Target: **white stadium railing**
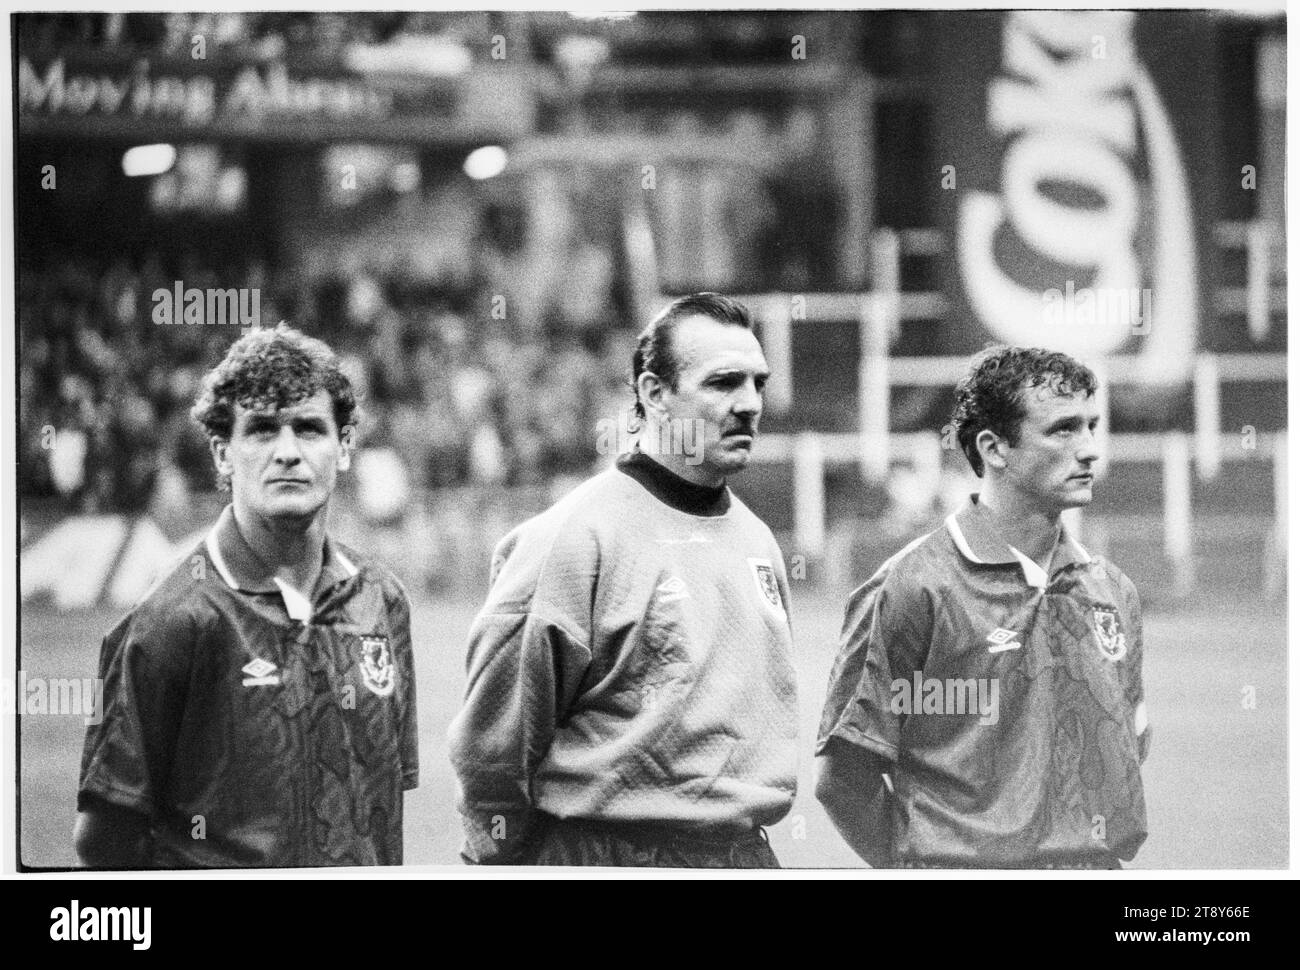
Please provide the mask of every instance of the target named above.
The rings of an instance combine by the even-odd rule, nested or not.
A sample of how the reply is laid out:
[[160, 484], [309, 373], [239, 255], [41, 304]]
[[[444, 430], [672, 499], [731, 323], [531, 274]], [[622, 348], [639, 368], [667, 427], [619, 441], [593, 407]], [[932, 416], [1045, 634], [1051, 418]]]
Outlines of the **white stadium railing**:
[[[817, 559], [826, 557], [828, 542], [824, 476], [827, 465], [857, 463], [862, 449], [860, 434], [803, 432], [796, 434], [769, 434], [758, 437], [752, 461], [758, 464], [791, 464], [793, 468], [793, 503], [794, 547], [800, 554]], [[1193, 435], [1182, 432], [1119, 434], [1109, 436], [1109, 455], [1111, 462], [1160, 463], [1162, 486], [1163, 551], [1175, 570], [1175, 586], [1184, 593], [1194, 584]], [[1263, 549], [1269, 596], [1280, 592], [1279, 564], [1284, 563], [1287, 543], [1287, 436], [1281, 432], [1257, 435], [1250, 448], [1242, 447], [1242, 435], [1229, 433], [1218, 434], [1217, 449], [1221, 461], [1241, 462], [1269, 460], [1272, 466], [1273, 523]], [[939, 432], [889, 434], [890, 453], [910, 465], [919, 478], [918, 484], [937, 496], [941, 489], [943, 440]], [[1076, 515], [1070, 524], [1078, 532], [1081, 519]]]
[[[937, 255], [947, 243], [938, 230], [881, 230], [873, 234], [871, 258], [876, 291], [824, 294], [770, 293], [738, 296], [760, 319], [762, 341], [772, 374], [766, 393], [767, 408], [778, 414], [788, 411], [792, 402], [793, 324], [856, 322], [860, 329], [857, 433], [804, 433], [760, 436], [755, 450], [754, 461], [793, 463], [795, 543], [801, 554], [824, 557], [827, 543], [824, 477], [827, 462], [855, 462], [866, 480], [879, 481], [887, 475], [893, 455], [903, 456], [923, 478], [938, 481], [942, 464], [942, 433], [890, 433], [890, 391], [897, 386], [955, 386], [969, 366], [969, 357], [891, 357], [888, 350], [904, 320], [939, 319], [948, 307], [943, 294], [901, 291], [901, 255]], [[1281, 353], [1197, 354], [1192, 371], [1193, 433], [1108, 434], [1111, 386], [1141, 384], [1147, 379], [1134, 358], [1117, 356], [1090, 362], [1100, 381], [1103, 456], [1098, 471], [1104, 475], [1108, 462], [1159, 461], [1162, 467], [1162, 511], [1165, 553], [1175, 567], [1175, 582], [1185, 593], [1193, 582], [1192, 467], [1203, 482], [1216, 478], [1223, 462], [1270, 458], [1273, 466], [1274, 523], [1266, 544], [1266, 574], [1274, 585], [1286, 552], [1286, 432], [1257, 434], [1250, 449], [1241, 447], [1242, 435], [1223, 432], [1221, 425], [1221, 385], [1225, 382], [1286, 382], [1286, 355]], [[1270, 222], [1222, 223], [1215, 232], [1220, 248], [1246, 250], [1246, 286], [1219, 288], [1214, 297], [1217, 312], [1244, 312], [1254, 340], [1268, 336], [1273, 312], [1285, 309], [1285, 287], [1273, 285], [1274, 252], [1283, 242]]]

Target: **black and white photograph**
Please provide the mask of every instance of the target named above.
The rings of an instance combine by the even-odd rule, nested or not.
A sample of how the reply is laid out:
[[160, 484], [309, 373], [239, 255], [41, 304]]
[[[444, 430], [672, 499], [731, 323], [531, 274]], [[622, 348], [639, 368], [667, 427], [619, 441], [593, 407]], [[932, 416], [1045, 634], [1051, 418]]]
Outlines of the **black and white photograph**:
[[1281, 5], [1195, 9], [829, 9], [20, 11], [10, 14], [13, 248], [4, 268], [13, 310], [10, 655], [17, 872], [409, 869], [445, 875], [642, 872], [903, 870], [1278, 873], [1291, 867], [1288, 715], [1287, 16]]

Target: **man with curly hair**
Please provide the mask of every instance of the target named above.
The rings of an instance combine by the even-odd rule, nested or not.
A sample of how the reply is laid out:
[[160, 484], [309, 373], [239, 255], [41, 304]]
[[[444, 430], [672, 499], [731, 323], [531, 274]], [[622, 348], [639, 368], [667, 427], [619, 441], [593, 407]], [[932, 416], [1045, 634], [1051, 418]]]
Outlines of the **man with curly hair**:
[[839, 831], [864, 860], [875, 866], [994, 868], [1116, 868], [1135, 854], [1147, 835], [1141, 767], [1151, 741], [1142, 688], [1142, 627], [1138, 596], [1132, 582], [1113, 564], [1089, 553], [1062, 527], [1061, 512], [1091, 503], [1097, 454], [1097, 380], [1089, 369], [1064, 354], [1031, 348], [995, 347], [978, 356], [958, 389], [954, 420], [960, 445], [981, 483], [979, 492], [938, 529], [893, 555], [850, 599], [820, 728], [818, 795]]
[[77, 850], [84, 863], [96, 867], [190, 868], [401, 864], [403, 791], [417, 784], [416, 715], [408, 600], [394, 576], [326, 535], [327, 512], [338, 474], [349, 467], [358, 415], [353, 389], [327, 345], [283, 325], [245, 334], [207, 376], [192, 415], [207, 431], [219, 482], [232, 499], [205, 540], [105, 636], [100, 668], [105, 700], [102, 721], [87, 730], [78, 795]]

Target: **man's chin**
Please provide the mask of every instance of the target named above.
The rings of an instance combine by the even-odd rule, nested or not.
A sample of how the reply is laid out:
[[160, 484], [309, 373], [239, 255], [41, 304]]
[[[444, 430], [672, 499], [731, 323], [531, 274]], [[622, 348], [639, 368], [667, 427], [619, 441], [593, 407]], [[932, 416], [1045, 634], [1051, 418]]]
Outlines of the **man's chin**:
[[751, 456], [751, 447], [747, 444], [733, 444], [719, 449], [719, 453], [715, 455], [712, 463], [723, 476], [734, 474], [743, 470], [748, 466]]
[[258, 511], [265, 519], [282, 524], [288, 524], [312, 520], [326, 503], [314, 496], [281, 496], [264, 503]]
[[1093, 486], [1089, 484], [1076, 487], [1067, 492], [1062, 503], [1064, 508], [1068, 509], [1085, 507], [1091, 504], [1093, 500]]

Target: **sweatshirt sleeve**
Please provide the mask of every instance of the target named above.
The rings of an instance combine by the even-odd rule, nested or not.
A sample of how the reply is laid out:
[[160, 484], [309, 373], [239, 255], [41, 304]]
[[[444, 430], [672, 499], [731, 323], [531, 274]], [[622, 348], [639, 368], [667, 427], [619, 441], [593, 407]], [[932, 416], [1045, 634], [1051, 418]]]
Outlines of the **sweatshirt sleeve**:
[[468, 651], [468, 679], [465, 701], [450, 730], [451, 759], [460, 784], [459, 808], [465, 835], [462, 857], [469, 863], [511, 863], [527, 840], [534, 816], [531, 792], [532, 776], [547, 753], [557, 727], [576, 698], [591, 660], [589, 612], [596, 572], [589, 543], [570, 537], [563, 543], [548, 542], [544, 535], [509, 535], [494, 553], [492, 582], [488, 600], [471, 627]]

